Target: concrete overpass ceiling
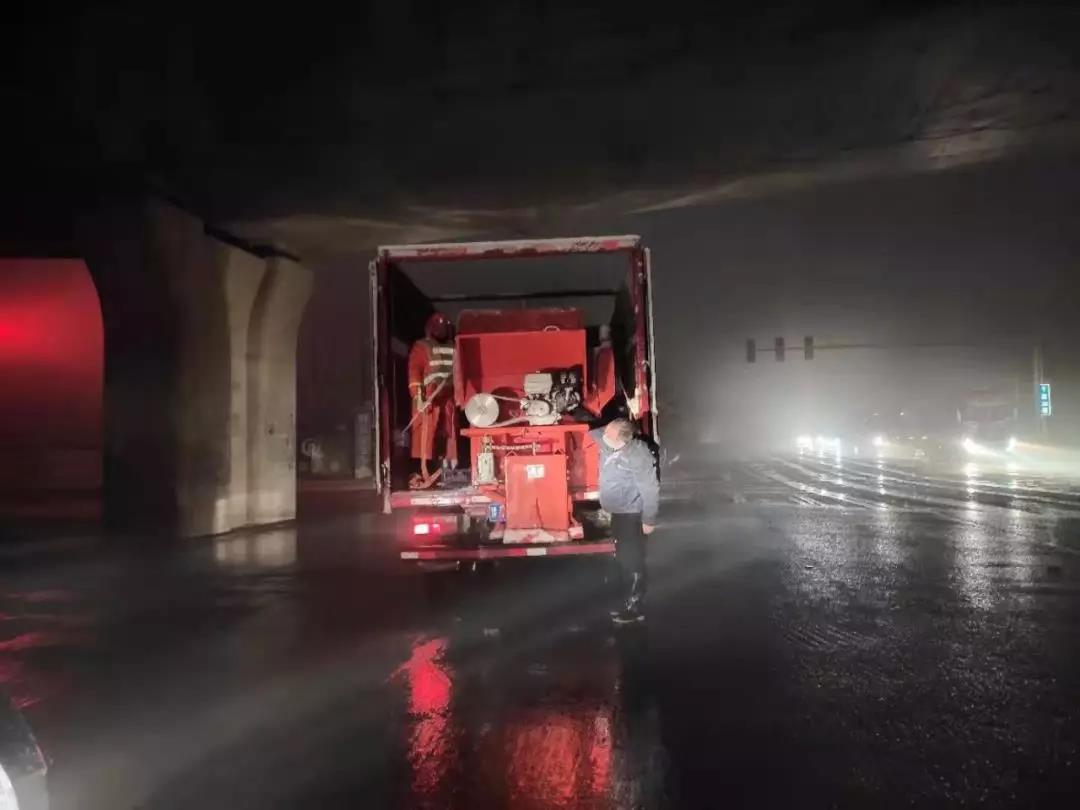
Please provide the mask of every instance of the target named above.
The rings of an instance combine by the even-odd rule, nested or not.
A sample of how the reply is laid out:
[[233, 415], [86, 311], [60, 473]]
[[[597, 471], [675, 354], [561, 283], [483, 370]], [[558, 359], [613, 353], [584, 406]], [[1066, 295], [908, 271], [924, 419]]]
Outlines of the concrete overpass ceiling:
[[[22, 65], [15, 97], [27, 114], [48, 128], [56, 165], [132, 165], [250, 239], [274, 243], [315, 262], [356, 259], [376, 243], [455, 238], [478, 233], [531, 234], [573, 228], [630, 212], [703, 204], [874, 176], [924, 172], [1074, 147], [1080, 125], [1080, 72], [1074, 54], [1080, 14], [1073, 4], [1002, 2], [899, 2], [895, 0], [791, 0], [738, 7], [695, 0], [632, 9], [624, 3], [555, 4], [538, 0], [488, 0], [463, 5], [445, 0], [376, 0], [341, 13], [216, 9], [211, 24], [200, 8], [177, 8], [166, 32], [150, 36], [155, 9], [135, 3], [90, 8], [66, 27], [42, 26], [24, 45], [35, 59]], [[32, 90], [45, 84], [61, 91], [55, 103]], [[42, 59], [55, 67], [47, 79], [40, 76]]]

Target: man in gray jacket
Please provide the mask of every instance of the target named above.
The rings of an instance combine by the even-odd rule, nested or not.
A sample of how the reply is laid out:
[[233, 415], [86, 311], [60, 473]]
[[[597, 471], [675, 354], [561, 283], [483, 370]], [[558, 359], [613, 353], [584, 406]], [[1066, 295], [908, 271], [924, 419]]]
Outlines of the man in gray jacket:
[[589, 433], [599, 445], [599, 472], [600, 504], [612, 517], [612, 531], [616, 541], [616, 558], [619, 565], [624, 602], [621, 609], [612, 614], [617, 624], [643, 621], [642, 603], [645, 593], [645, 536], [654, 532], [659, 506], [659, 484], [655, 458], [647, 444], [634, 437], [634, 425], [626, 419], [615, 419], [602, 429], [595, 429]]

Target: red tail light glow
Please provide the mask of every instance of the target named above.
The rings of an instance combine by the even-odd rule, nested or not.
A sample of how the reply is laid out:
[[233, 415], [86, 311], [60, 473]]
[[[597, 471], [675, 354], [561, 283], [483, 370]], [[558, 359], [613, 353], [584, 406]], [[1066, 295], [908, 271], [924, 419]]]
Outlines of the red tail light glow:
[[457, 520], [455, 515], [445, 515], [422, 514], [412, 516], [407, 536], [426, 542], [439, 542], [445, 537], [454, 535], [457, 530]]

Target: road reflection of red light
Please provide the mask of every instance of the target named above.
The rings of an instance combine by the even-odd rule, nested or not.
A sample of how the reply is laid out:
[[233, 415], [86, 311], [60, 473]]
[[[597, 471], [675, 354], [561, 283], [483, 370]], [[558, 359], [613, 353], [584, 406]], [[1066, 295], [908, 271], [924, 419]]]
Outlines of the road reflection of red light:
[[[587, 704], [578, 711], [536, 708], [517, 713], [502, 725], [501, 733], [485, 734], [474, 740], [476, 760], [487, 774], [500, 774], [512, 804], [533, 807], [610, 807], [613, 764], [612, 722], [609, 708]], [[452, 705], [454, 685], [453, 674], [444, 659], [448, 640], [441, 638], [419, 642], [412, 648], [409, 659], [394, 673], [406, 679], [411, 726], [408, 742], [408, 756], [412, 771], [413, 794], [431, 797], [457, 788], [450, 783], [463, 765], [454, 736]]]
[[64, 643], [65, 639], [60, 634], [48, 631], [34, 631], [20, 634], [12, 638], [0, 641], [0, 653], [12, 653], [32, 649], [54, 646]]
[[46, 673], [29, 669], [24, 661], [6, 657], [0, 657], [0, 685], [10, 698], [13, 705], [21, 710], [43, 702], [64, 691], [66, 687], [66, 679], [54, 673]]
[[561, 714], [540, 714], [523, 723], [509, 728], [509, 763], [508, 773], [512, 795], [550, 807], [577, 806], [583, 803], [593, 806], [608, 794], [612, 752], [609, 718], [604, 713], [575, 715]]
[[429, 793], [440, 785], [448, 769], [451, 750], [448, 738], [450, 705], [452, 690], [451, 674], [442, 666], [441, 659], [446, 647], [446, 639], [441, 638], [414, 645], [408, 660], [399, 671], [406, 675], [409, 691], [409, 708], [414, 720], [409, 742], [409, 757], [413, 770], [413, 791], [420, 793]]
[[9, 594], [10, 598], [20, 599], [26, 602], [36, 603], [53, 602], [68, 602], [73, 600], [73, 594], [69, 591], [57, 589], [44, 589], [18, 593]]
[[22, 661], [0, 658], [0, 685], [9, 695], [14, 705], [20, 709], [37, 702], [29, 695], [23, 694], [20, 688], [25, 680], [25, 666]]
[[590, 762], [592, 777], [591, 789], [593, 794], [597, 796], [603, 795], [608, 791], [610, 774], [612, 749], [610, 720], [608, 716], [602, 714], [595, 717], [593, 735], [590, 748]]
[[451, 693], [451, 681], [449, 675], [436, 659], [444, 652], [446, 644], [445, 639], [436, 639], [414, 647], [409, 661], [406, 666], [409, 678], [410, 692], [410, 710], [415, 714], [427, 714], [444, 711], [448, 707]]

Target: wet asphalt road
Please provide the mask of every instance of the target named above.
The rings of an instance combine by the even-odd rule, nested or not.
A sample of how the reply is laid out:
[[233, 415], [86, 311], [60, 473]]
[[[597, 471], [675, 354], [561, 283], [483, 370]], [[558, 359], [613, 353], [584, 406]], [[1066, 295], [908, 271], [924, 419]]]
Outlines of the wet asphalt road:
[[492, 571], [424, 580], [399, 566], [381, 518], [369, 515], [326, 517], [289, 528], [142, 551], [70, 543], [6, 559], [0, 582], [0, 680], [24, 708], [51, 757], [55, 808], [693, 807], [1074, 806], [1080, 789], [1080, 500], [1064, 482], [1005, 476], [926, 475], [919, 470], [796, 456], [670, 476], [663, 525], [650, 542], [648, 620], [644, 627], [614, 630], [606, 619], [608, 566], [601, 560], [527, 560]]

